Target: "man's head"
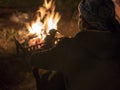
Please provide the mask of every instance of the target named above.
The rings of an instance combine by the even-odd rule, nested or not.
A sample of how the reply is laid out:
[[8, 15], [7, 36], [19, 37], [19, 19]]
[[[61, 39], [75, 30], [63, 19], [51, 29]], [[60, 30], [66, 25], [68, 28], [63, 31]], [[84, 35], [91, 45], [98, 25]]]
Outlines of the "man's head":
[[103, 30], [107, 31], [105, 30], [114, 31], [116, 28], [116, 24], [117, 22], [115, 18], [115, 8], [114, 4], [112, 0], [82, 0], [79, 6], [79, 10], [80, 14], [82, 19], [83, 17], [83, 22], [87, 23], [88, 26], [87, 27], [94, 29]]

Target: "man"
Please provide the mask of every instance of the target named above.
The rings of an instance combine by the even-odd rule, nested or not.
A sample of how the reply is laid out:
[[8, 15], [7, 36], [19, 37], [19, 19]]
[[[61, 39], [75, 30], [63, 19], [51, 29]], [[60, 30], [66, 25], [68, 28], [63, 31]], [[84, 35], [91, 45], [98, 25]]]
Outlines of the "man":
[[[119, 67], [117, 60], [119, 60], [120, 58], [119, 56], [120, 50], [118, 47], [120, 46], [118, 35], [114, 37], [114, 35], [110, 33], [106, 33], [86, 32], [80, 32], [74, 38], [70, 39], [64, 39], [57, 44], [55, 48], [50, 51], [42, 53], [37, 53], [35, 54], [31, 57], [31, 61], [32, 65], [47, 69], [59, 71], [63, 73], [64, 75], [65, 83], [67, 90], [118, 90], [120, 89], [120, 85], [119, 80], [120, 82], [118, 71], [119, 73]], [[84, 24], [82, 28], [82, 29], [93, 30], [91, 29], [99, 30], [117, 32], [117, 30], [119, 26], [119, 24], [115, 18], [115, 8], [113, 3], [112, 0], [82, 0], [80, 4], [80, 8], [81, 18], [83, 19], [82, 23]]]

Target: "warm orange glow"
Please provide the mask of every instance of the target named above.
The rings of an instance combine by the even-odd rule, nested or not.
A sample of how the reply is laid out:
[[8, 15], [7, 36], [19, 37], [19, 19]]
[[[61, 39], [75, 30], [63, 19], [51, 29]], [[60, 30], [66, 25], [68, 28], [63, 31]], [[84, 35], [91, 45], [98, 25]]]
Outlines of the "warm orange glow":
[[39, 43], [43, 42], [46, 36], [49, 35], [49, 31], [52, 29], [58, 30], [57, 29], [57, 24], [59, 21], [61, 17], [59, 13], [57, 12], [55, 12], [55, 2], [54, 2], [51, 0], [49, 2], [46, 0], [44, 0], [44, 2], [43, 6], [38, 9], [36, 13], [35, 20], [31, 21], [33, 22], [27, 23], [26, 22], [26, 26], [30, 34], [36, 34], [37, 36], [38, 37], [34, 38], [35, 39], [31, 41], [29, 45], [30, 45], [30, 46], [34, 44], [32, 42], [36, 39], [37, 41], [39, 37], [40, 40], [38, 41], [42, 41]]

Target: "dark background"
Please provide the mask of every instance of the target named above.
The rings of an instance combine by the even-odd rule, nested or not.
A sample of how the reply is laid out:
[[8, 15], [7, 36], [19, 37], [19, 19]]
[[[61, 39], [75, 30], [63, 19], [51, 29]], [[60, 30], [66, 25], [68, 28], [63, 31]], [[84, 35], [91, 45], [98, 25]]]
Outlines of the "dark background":
[[[31, 65], [35, 67], [43, 67], [43, 68], [52, 70], [61, 71], [70, 79], [72, 89], [75, 90], [120, 90], [120, 65], [119, 67], [120, 61], [120, 55], [119, 57], [120, 51], [120, 38], [119, 33], [104, 32], [100, 31], [98, 32], [92, 31], [88, 31], [86, 32], [82, 32], [79, 34], [73, 39], [67, 40], [69, 39], [65, 40], [62, 41], [54, 52], [52, 51], [49, 53], [42, 54], [42, 56], [38, 54], [31, 60], [31, 63], [27, 63], [30, 61], [27, 61], [26, 56], [22, 55], [16, 55], [16, 54], [15, 50], [11, 49], [9, 50], [14, 51], [14, 55], [12, 52], [12, 54], [6, 53], [3, 48], [0, 47], [0, 50], [3, 51], [0, 55], [0, 90], [36, 90], [36, 82], [32, 72]], [[10, 23], [8, 17], [17, 11], [17, 10], [21, 12], [26, 12], [30, 11], [34, 12], [38, 7], [40, 5], [42, 5], [43, 1], [41, 0], [1, 0], [0, 3], [0, 30], [1, 32], [4, 28], [8, 28], [9, 31], [9, 27], [16, 27], [16, 23], [11, 25], [11, 21]], [[77, 12], [77, 8], [78, 2], [81, 0], [56, 0], [56, 3], [57, 11], [59, 11], [62, 16], [60, 23], [60, 28], [62, 33], [66, 36], [74, 36], [80, 31], [78, 30], [77, 30], [75, 26], [77, 22], [76, 20]], [[49, 59], [49, 63], [44, 63], [44, 61], [48, 61]], [[0, 33], [0, 37], [4, 36]], [[0, 45], [1, 45], [5, 43], [1, 42]], [[8, 46], [10, 46], [10, 43], [8, 43]], [[46, 64], [46, 67], [43, 65]]]

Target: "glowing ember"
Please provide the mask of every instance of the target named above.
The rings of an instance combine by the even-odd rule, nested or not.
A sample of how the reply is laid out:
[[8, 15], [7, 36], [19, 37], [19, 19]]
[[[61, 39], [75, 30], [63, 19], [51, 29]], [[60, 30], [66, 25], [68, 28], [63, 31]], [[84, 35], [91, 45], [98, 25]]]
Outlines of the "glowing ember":
[[38, 9], [35, 16], [35, 19], [29, 23], [26, 23], [26, 26], [29, 31], [30, 34], [35, 34], [38, 36], [30, 40], [28, 44], [29, 44], [29, 46], [35, 45], [36, 43], [38, 44], [43, 43], [47, 35], [49, 35], [50, 30], [55, 29], [53, 30], [57, 30], [57, 24], [60, 19], [61, 16], [60, 15], [58, 12], [55, 12], [55, 2], [54, 2], [51, 0], [49, 2], [46, 0], [44, 0], [44, 2], [43, 6]]

